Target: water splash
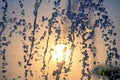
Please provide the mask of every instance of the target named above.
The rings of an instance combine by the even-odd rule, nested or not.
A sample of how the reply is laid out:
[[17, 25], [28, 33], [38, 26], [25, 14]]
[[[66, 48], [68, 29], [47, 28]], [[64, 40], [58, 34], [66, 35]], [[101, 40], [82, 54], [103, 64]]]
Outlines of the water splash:
[[[28, 14], [27, 15], [27, 10], [24, 10], [24, 9], [26, 5], [23, 4], [27, 3], [23, 0], [16, 1], [18, 3], [17, 7], [18, 5], [20, 8], [20, 15], [15, 17], [7, 15], [9, 14], [8, 10], [12, 12], [12, 14], [16, 14], [17, 10], [13, 11], [9, 9], [10, 3], [14, 1], [3, 0], [1, 3], [4, 5], [0, 8], [3, 10], [2, 15], [2, 20], [0, 23], [0, 55], [2, 59], [2, 66], [1, 70], [2, 72], [2, 76], [0, 76], [0, 79], [4, 79], [6, 80], [10, 78], [13, 79], [8, 75], [10, 69], [7, 70], [11, 64], [8, 64], [11, 62], [7, 60], [12, 54], [9, 48], [14, 51], [15, 50], [8, 47], [11, 46], [15, 43], [17, 39], [14, 40], [14, 37], [18, 37], [21, 39], [18, 39], [20, 43], [15, 45], [19, 46], [20, 50], [23, 50], [21, 54], [16, 54], [18, 55], [22, 55], [21, 59], [17, 62], [18, 66], [18, 67], [22, 68], [23, 72], [22, 72], [18, 75], [17, 76], [19, 77], [13, 77], [14, 80], [19, 78], [28, 80], [31, 79], [50, 80], [48, 79], [62, 80], [60, 79], [68, 80], [70, 76], [68, 76], [75, 72], [72, 71], [74, 71], [75, 63], [77, 64], [77, 57], [74, 56], [79, 56], [78, 67], [79, 69], [79, 65], [81, 68], [78, 74], [79, 79], [83, 80], [87, 79], [88, 80], [92, 80], [91, 66], [92, 67], [101, 65], [99, 61], [97, 58], [98, 53], [97, 50], [98, 50], [96, 37], [96, 30], [100, 31], [101, 35], [100, 39], [102, 39], [104, 43], [105, 51], [104, 55], [107, 55], [104, 66], [105, 65], [109, 67], [114, 67], [114, 59], [115, 61], [115, 65], [118, 65], [118, 62], [120, 58], [117, 47], [116, 46], [117, 42], [116, 39], [117, 33], [115, 32], [115, 28], [112, 22], [109, 18], [108, 14], [105, 7], [103, 5], [104, 0], [66, 0], [67, 4], [67, 7], [65, 8], [62, 7], [64, 1], [58, 0], [53, 0], [55, 1], [49, 0], [47, 1], [37, 0], [35, 1], [33, 10], [33, 18], [28, 18], [32, 20], [31, 22], [26, 18]], [[71, 52], [69, 57], [69, 61], [70, 62], [61, 64], [57, 63], [57, 60], [53, 60], [51, 53], [52, 50], [54, 50], [53, 46], [60, 45], [58, 44], [63, 44], [69, 46], [70, 46]], [[41, 14], [41, 8], [44, 4], [45, 6], [45, 1], [48, 6], [50, 5], [50, 10], [52, 7], [52, 10], [50, 16], [45, 16], [47, 15]], [[24, 72], [24, 76], [20, 74]], [[42, 16], [40, 19], [40, 13]], [[75, 51], [78, 50], [77, 52]], [[7, 55], [10, 54], [9, 56]], [[18, 58], [20, 57], [15, 57]]]

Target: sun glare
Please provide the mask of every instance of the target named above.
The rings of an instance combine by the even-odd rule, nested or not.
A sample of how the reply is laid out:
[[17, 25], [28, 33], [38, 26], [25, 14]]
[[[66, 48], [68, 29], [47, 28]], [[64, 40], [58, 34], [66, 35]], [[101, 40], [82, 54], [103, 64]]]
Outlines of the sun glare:
[[59, 44], [60, 45], [56, 45], [54, 48], [54, 51], [52, 52], [52, 56], [56, 59], [58, 63], [60, 63], [64, 61], [65, 62], [67, 62], [69, 58], [71, 51], [69, 47], [67, 45]]

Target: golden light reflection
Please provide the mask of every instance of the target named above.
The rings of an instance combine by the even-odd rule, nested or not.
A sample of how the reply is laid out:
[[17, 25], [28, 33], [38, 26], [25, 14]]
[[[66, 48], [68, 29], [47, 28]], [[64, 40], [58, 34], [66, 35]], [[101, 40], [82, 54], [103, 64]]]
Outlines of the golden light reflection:
[[52, 53], [52, 57], [57, 60], [58, 63], [65, 62], [63, 63], [68, 62], [71, 51], [69, 47], [67, 45], [59, 44], [60, 45], [56, 45], [54, 48], [54, 51]]

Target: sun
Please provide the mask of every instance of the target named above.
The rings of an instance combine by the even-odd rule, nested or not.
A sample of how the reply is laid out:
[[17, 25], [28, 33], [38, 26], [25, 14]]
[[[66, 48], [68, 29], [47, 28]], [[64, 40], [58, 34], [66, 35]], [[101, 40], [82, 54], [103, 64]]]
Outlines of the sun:
[[54, 51], [52, 52], [52, 56], [56, 59], [58, 63], [67, 62], [69, 58], [71, 52], [70, 47], [67, 47], [69, 46], [62, 44], [58, 44], [60, 45], [57, 45], [54, 47]]

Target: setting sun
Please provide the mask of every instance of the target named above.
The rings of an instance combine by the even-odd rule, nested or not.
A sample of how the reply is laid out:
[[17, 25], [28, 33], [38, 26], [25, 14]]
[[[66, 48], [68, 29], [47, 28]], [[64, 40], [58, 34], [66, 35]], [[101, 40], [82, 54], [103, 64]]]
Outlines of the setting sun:
[[59, 44], [61, 45], [56, 45], [53, 52], [52, 53], [53, 58], [55, 58], [56, 59], [58, 63], [65, 62], [67, 62], [70, 55], [71, 51], [67, 45]]

